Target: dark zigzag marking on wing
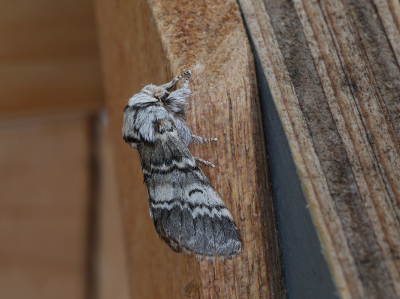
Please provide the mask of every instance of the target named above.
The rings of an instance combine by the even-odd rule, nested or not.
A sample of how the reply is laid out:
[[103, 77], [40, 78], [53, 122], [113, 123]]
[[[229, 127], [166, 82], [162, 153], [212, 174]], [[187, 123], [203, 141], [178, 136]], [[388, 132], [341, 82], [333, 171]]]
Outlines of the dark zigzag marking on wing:
[[130, 135], [126, 136], [123, 136], [123, 140], [127, 143], [143, 144], [149, 147], [150, 148], [154, 147], [155, 142], [152, 142], [144, 140], [142, 135], [140, 134], [139, 134], [141, 139], [138, 139]]
[[[202, 175], [203, 178], [197, 177], [195, 179], [193, 178], [194, 181], [205, 187], [212, 187], [208, 180], [205, 178], [203, 173], [199, 171], [197, 173]], [[154, 181], [153, 177], [153, 173], [149, 174], [142, 172], [144, 177], [144, 181], [147, 185], [148, 183], [153, 184], [154, 182], [152, 181]], [[188, 172], [189, 175], [192, 172]]]
[[[187, 200], [186, 200], [179, 198], [173, 198], [167, 201], [155, 201], [151, 196], [150, 199], [151, 204], [155, 204], [156, 205], [161, 204], [165, 204], [169, 205], [175, 202], [179, 202], [181, 209], [189, 207], [191, 211], [198, 207], [203, 208], [207, 208], [210, 212], [214, 209], [215, 209], [219, 212], [223, 209], [227, 209], [227, 207], [223, 204], [217, 204], [213, 205], [202, 203], [198, 204], [196, 203], [192, 203]], [[155, 208], [158, 209], [162, 209], [160, 208]]]
[[[151, 168], [149, 169], [147, 165], [144, 167], [145, 171], [149, 172], [151, 174], [149, 175], [156, 174], [169, 174], [174, 171], [176, 170], [180, 172], [187, 173], [195, 172], [200, 170], [198, 166], [196, 165], [197, 166], [186, 165], [182, 167], [175, 165], [172, 166], [168, 169], [163, 170], [161, 169], [155, 169]], [[167, 165], [164, 166], [168, 167]]]
[[203, 191], [199, 189], [194, 189], [189, 192], [189, 197], [193, 194], [197, 192], [203, 193]]
[[[173, 150], [172, 152], [168, 158], [167, 160], [164, 156], [163, 159], [159, 159], [159, 162], [155, 162], [154, 159], [151, 161], [151, 165], [156, 167], [161, 166], [165, 166], [167, 167], [171, 165], [175, 162], [176, 163], [180, 163], [185, 159], [196, 164], [197, 164], [194, 160], [192, 156], [187, 155], [185, 156], [180, 153], [179, 154], [175, 154]], [[188, 153], [190, 153], [189, 150]]]

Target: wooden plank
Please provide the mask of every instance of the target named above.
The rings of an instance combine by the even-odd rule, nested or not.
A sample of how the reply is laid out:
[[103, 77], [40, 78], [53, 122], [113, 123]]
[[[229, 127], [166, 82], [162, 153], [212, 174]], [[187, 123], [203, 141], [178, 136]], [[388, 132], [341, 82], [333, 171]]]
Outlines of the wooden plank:
[[[294, 0], [278, 1], [240, 0], [246, 22], [284, 130], [323, 250], [338, 289], [342, 298], [398, 298], [400, 289], [398, 256], [400, 247], [399, 220], [400, 153], [397, 132], [400, 89], [396, 75], [399, 71], [398, 62], [398, 3], [393, 1], [369, 1]], [[395, 19], [394, 25], [383, 20]], [[395, 8], [390, 13], [388, 7]]]
[[3, 1], [0, 16], [0, 34], [2, 38], [0, 42], [0, 115], [1, 119], [27, 115], [42, 114], [51, 112], [58, 113], [65, 111], [94, 111], [103, 105], [103, 98], [100, 65], [98, 57], [94, 15], [91, 1], [66, 1], [36, 0], [32, 1], [22, 0], [15, 1]]
[[82, 58], [58, 59], [54, 60], [50, 59], [43, 59], [39, 61], [3, 63], [0, 67], [0, 95], [1, 99], [0, 108], [0, 117], [3, 119], [12, 119], [17, 117], [21, 117], [50, 114], [53, 113], [86, 111], [89, 112], [98, 110], [102, 106], [103, 94], [100, 78], [101, 75], [98, 58], [94, 57], [84, 57]]
[[378, 95], [383, 112], [389, 125], [393, 126], [396, 136], [392, 137], [400, 141], [400, 106], [398, 97], [400, 93], [400, 73], [399, 64], [396, 58], [396, 53], [393, 49], [399, 51], [400, 47], [396, 40], [400, 37], [399, 31], [391, 33], [392, 39], [391, 41], [386, 34], [385, 26], [390, 33], [389, 24], [383, 23], [385, 19], [390, 19], [392, 16], [388, 10], [384, 11], [377, 11], [376, 2], [385, 4], [385, 1], [364, 1], [362, 2], [349, 0], [348, 5], [354, 24], [364, 49], [373, 75], [372, 81], [376, 84], [379, 89]]
[[97, 260], [95, 264], [96, 276], [95, 292], [96, 299], [107, 299], [112, 298], [125, 299], [129, 298], [128, 270], [126, 259], [126, 247], [124, 243], [121, 211], [118, 199], [118, 191], [115, 171], [114, 160], [110, 139], [107, 132], [105, 117], [102, 117], [103, 121], [99, 122], [98, 127], [98, 142], [100, 182], [98, 191], [99, 197], [97, 202], [98, 220], [97, 233], [98, 239], [96, 243]]
[[0, 191], [1, 195], [0, 210], [0, 297], [5, 299], [18, 298], [84, 298], [86, 290], [87, 211], [89, 185], [90, 181], [88, 168], [90, 141], [90, 128], [89, 123], [84, 116], [60, 116], [54, 117], [0, 123]]
[[[131, 294], [131, 298], [182, 298], [186, 295], [196, 298], [281, 298], [285, 296], [279, 259], [279, 250], [275, 228], [272, 199], [269, 187], [253, 59], [236, 1], [215, 1], [211, 3], [178, 1], [118, 1], [98, 0], [97, 5], [108, 108], [110, 112], [110, 132], [113, 136], [119, 187], [121, 197], [126, 239], [128, 245]], [[147, 194], [144, 187], [138, 155], [123, 142], [121, 137], [122, 113], [127, 98], [141, 89], [142, 85], [150, 83], [159, 84], [167, 82], [174, 75], [188, 69], [192, 70], [192, 96], [190, 100], [187, 120], [190, 128], [199, 136], [216, 137], [220, 140], [217, 144], [191, 148], [194, 155], [216, 163], [216, 169], [204, 169], [207, 176], [228, 207], [238, 225], [243, 242], [243, 251], [233, 260], [197, 261], [182, 254], [176, 254], [158, 239], [148, 212]]]
[[277, 223], [279, 242], [282, 254], [282, 263], [287, 294], [287, 298], [322, 298], [326, 299], [337, 298], [337, 292], [326, 261], [321, 249], [321, 245], [309, 211], [308, 206], [295, 165], [284, 129], [266, 80], [261, 63], [256, 51], [254, 50], [258, 84], [259, 88], [267, 150], [276, 217]]

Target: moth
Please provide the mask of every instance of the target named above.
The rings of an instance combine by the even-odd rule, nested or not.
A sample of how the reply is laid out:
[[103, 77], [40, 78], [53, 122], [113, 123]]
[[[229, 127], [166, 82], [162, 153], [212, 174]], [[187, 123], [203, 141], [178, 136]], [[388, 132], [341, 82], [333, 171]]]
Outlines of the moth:
[[184, 252], [195, 255], [199, 258], [206, 257], [220, 256], [231, 258], [238, 254], [241, 248], [241, 239], [235, 223], [230, 213], [199, 167], [199, 163], [214, 167], [212, 163], [193, 157], [187, 146], [192, 142], [201, 144], [218, 140], [216, 138], [208, 139], [193, 135], [185, 120], [187, 100], [191, 92], [189, 85], [191, 72], [187, 71], [163, 85], [158, 86], [150, 84], [144, 87], [141, 91], [130, 98], [124, 110], [122, 133], [124, 141], [138, 151], [141, 163], [148, 196], [150, 214], [159, 237], [164, 241], [176, 252]]

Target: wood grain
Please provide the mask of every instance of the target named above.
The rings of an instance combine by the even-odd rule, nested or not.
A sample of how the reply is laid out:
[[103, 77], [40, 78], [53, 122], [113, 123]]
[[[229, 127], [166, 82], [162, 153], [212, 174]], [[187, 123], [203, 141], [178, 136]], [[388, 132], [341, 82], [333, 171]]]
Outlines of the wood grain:
[[[186, 296], [197, 298], [284, 298], [284, 290], [271, 196], [269, 186], [253, 59], [237, 4], [233, 1], [198, 2], [194, 1], [121, 1], [98, 0], [97, 5], [108, 107], [110, 112], [110, 123], [117, 163], [119, 189], [122, 201], [124, 223], [129, 259], [131, 298], [182, 298]], [[173, 253], [157, 236], [148, 213], [148, 204], [137, 153], [124, 144], [121, 137], [122, 111], [127, 99], [141, 88], [141, 84], [160, 84], [189, 68], [193, 72], [191, 86], [193, 93], [189, 102], [188, 123], [194, 133], [204, 137], [217, 137], [220, 142], [211, 145], [192, 147], [192, 154], [217, 164], [216, 169], [204, 169], [207, 176], [228, 207], [238, 225], [243, 242], [243, 251], [233, 260], [197, 261], [182, 254]]]
[[277, 1], [240, 0], [247, 25], [259, 57], [290, 146], [292, 154], [326, 258], [340, 294], [344, 298], [399, 298], [400, 285], [398, 260], [400, 239], [399, 220], [400, 153], [398, 139], [398, 116], [400, 88], [398, 77], [399, 67], [398, 60], [399, 42], [398, 20], [399, 4], [393, 1], [331, 1], [297, 0]]

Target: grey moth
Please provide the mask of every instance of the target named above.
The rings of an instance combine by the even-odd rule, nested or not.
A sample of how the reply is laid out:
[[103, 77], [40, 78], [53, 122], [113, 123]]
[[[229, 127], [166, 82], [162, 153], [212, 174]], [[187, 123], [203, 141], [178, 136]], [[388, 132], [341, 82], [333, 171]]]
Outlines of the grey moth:
[[192, 134], [185, 121], [185, 109], [187, 105], [187, 99], [191, 92], [189, 86], [191, 71], [174, 78], [171, 82], [158, 86], [150, 84], [146, 86], [137, 94], [131, 97], [124, 110], [124, 114], [122, 132], [124, 141], [137, 150], [139, 154], [145, 183], [147, 188], [150, 214], [158, 234], [174, 251], [197, 255], [197, 258], [219, 256], [230, 258], [238, 254], [241, 248], [241, 239], [235, 223], [228, 209], [201, 170], [198, 163], [215, 166], [209, 162], [193, 157], [187, 146], [192, 142], [201, 143], [216, 141], [216, 139], [206, 139]]

